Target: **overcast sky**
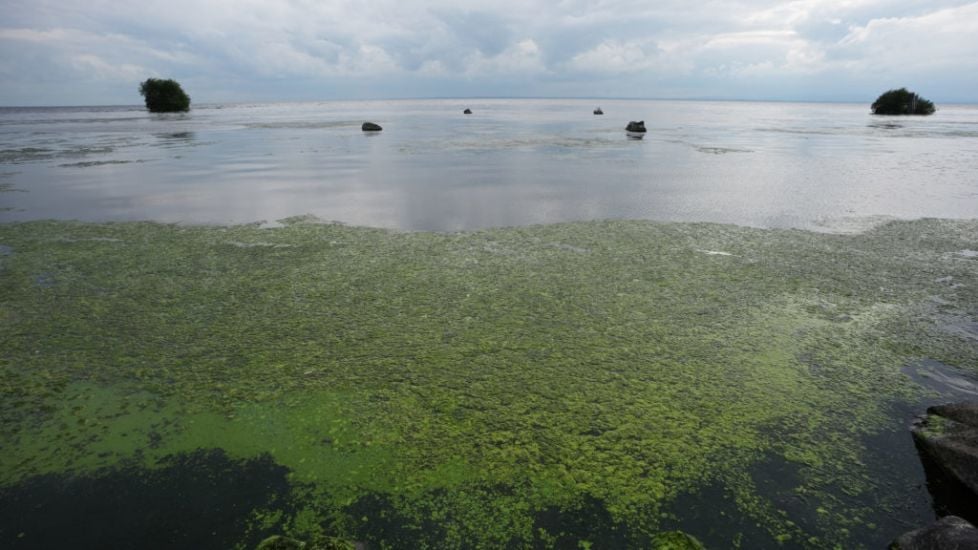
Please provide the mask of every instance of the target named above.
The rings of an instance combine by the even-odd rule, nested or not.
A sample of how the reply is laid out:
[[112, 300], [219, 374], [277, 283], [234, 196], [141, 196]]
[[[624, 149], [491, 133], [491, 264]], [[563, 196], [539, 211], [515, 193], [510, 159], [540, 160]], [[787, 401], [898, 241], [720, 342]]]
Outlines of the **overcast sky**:
[[934, 0], [739, 0], [297, 0], [0, 0], [0, 105], [139, 104], [138, 83], [149, 76], [177, 79], [196, 102], [428, 97], [620, 97], [820, 100], [870, 102], [885, 89], [906, 86], [937, 102], [978, 102], [978, 1]]

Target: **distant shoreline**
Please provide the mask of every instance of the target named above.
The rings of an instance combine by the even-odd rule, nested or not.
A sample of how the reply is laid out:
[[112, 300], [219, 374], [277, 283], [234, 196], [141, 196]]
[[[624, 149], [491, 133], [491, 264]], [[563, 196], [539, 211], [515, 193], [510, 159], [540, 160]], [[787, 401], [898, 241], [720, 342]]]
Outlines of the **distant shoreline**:
[[[300, 99], [211, 101], [195, 102], [192, 109], [199, 109], [221, 105], [250, 105], [329, 103], [400, 102], [419, 101], [505, 101], [511, 100], [530, 101], [631, 101], [676, 102], [731, 103], [758, 103], [848, 105], [870, 104], [873, 98], [845, 100], [759, 99], [739, 98], [713, 98], [709, 97], [685, 98], [601, 97], [569, 97], [479, 96], [447, 97], [407, 97], [373, 98]], [[66, 109], [109, 108], [146, 110], [143, 104], [113, 104], [65, 105], [0, 105], [0, 109]], [[941, 106], [978, 107], [978, 101], [970, 102], [958, 102], [942, 100], [938, 97], [935, 101]]]

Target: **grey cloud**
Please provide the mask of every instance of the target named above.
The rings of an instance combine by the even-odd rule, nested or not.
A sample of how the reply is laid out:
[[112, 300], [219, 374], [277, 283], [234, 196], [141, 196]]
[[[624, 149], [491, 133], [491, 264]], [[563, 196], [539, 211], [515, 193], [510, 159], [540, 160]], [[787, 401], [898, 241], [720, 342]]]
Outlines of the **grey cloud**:
[[[978, 73], [974, 42], [967, 32], [944, 32], [940, 25], [958, 25], [973, 12], [962, 8], [956, 20], [923, 16], [941, 9], [977, 5], [961, 0], [866, 0], [851, 3], [763, 0], [693, 3], [681, 0], [496, 0], [492, 5], [474, 0], [375, 0], [353, 3], [288, 0], [172, 0], [168, 3], [60, 0], [6, 0], [0, 30], [0, 73], [4, 78], [0, 104], [19, 104], [66, 93], [52, 82], [73, 82], [71, 99], [86, 93], [84, 103], [134, 102], [132, 75], [145, 69], [147, 76], [167, 75], [192, 83], [194, 100], [360, 97], [366, 93], [382, 95], [625, 95], [715, 97], [751, 93], [747, 82], [764, 82], [772, 95], [809, 93], [828, 98], [885, 80], [928, 78], [956, 95], [977, 97], [971, 74]], [[884, 62], [897, 45], [902, 32], [926, 47], [899, 50], [910, 59], [898, 64]], [[29, 32], [44, 33], [43, 39], [29, 40]]]
[[[512, 42], [514, 38], [514, 33], [506, 19], [499, 15], [486, 12], [470, 12], [454, 10], [433, 12], [434, 17], [450, 30], [455, 39], [455, 43], [464, 49], [473, 48], [487, 56], [495, 56], [505, 50]], [[424, 32], [423, 28], [417, 31]]]

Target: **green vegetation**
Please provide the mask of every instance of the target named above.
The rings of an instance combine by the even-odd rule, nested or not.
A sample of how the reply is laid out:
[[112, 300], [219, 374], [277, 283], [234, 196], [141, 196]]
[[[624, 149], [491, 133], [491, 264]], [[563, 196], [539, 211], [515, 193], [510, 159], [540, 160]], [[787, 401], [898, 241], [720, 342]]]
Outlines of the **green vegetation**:
[[878, 97], [871, 107], [873, 114], [882, 115], [929, 115], [934, 113], [936, 109], [933, 103], [904, 88], [889, 90]]
[[[254, 536], [280, 534], [303, 541], [366, 540], [374, 547], [644, 547], [681, 538], [663, 533], [682, 528], [708, 547], [789, 545], [795, 547], [882, 546], [906, 526], [883, 526], [905, 503], [907, 487], [883, 482], [867, 437], [906, 426], [891, 415], [891, 404], [921, 394], [900, 369], [923, 357], [970, 369], [978, 364], [978, 348], [966, 331], [978, 310], [978, 284], [978, 264], [972, 254], [978, 221], [894, 222], [857, 236], [710, 225], [612, 221], [491, 230], [458, 234], [404, 233], [322, 224], [297, 217], [278, 228], [40, 222], [0, 225], [0, 456], [0, 488], [15, 486], [41, 474], [91, 474], [134, 461], [149, 472], [176, 454], [219, 448], [235, 459], [264, 457], [290, 469], [291, 498], [250, 510]], [[701, 526], [682, 523], [695, 505], [715, 507]]]
[[355, 545], [351, 543], [333, 538], [316, 541], [310, 545], [304, 542], [295, 539], [274, 535], [264, 540], [257, 546], [255, 550], [355, 550]]
[[140, 84], [140, 93], [144, 98], [147, 109], [152, 112], [179, 112], [188, 111], [190, 107], [190, 99], [178, 82], [171, 79], [162, 79], [150, 78]]

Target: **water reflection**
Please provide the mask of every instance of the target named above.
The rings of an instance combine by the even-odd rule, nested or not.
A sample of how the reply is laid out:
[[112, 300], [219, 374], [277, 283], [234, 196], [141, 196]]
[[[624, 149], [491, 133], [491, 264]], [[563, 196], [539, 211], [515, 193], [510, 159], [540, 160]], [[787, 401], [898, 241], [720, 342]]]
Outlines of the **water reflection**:
[[[858, 105], [671, 102], [619, 101], [602, 105], [609, 115], [596, 118], [582, 100], [485, 100], [470, 104], [475, 115], [460, 116], [464, 104], [451, 100], [200, 106], [189, 113], [152, 115], [138, 108], [0, 110], [0, 165], [18, 165], [12, 184], [31, 191], [31, 197], [17, 197], [19, 212], [7, 212], [4, 219], [75, 218], [90, 220], [149, 219], [165, 221], [221, 223], [269, 220], [306, 213], [347, 223], [411, 230], [452, 230], [602, 218], [641, 218], [674, 221], [709, 221], [750, 225], [825, 229], [833, 220], [872, 217], [978, 217], [978, 203], [959, 199], [973, 194], [973, 174], [978, 172], [978, 109], [946, 107], [926, 120], [879, 120]], [[648, 130], [643, 140], [629, 140], [623, 131], [626, 120], [645, 118]], [[362, 120], [379, 121], [384, 132], [360, 132]]]
[[181, 131], [169, 133], [157, 134], [157, 137], [165, 141], [191, 141], [195, 139], [195, 133], [190, 131]]
[[897, 123], [891, 122], [872, 122], [868, 124], [868, 128], [879, 129], [900, 129], [904, 127], [903, 125]]

